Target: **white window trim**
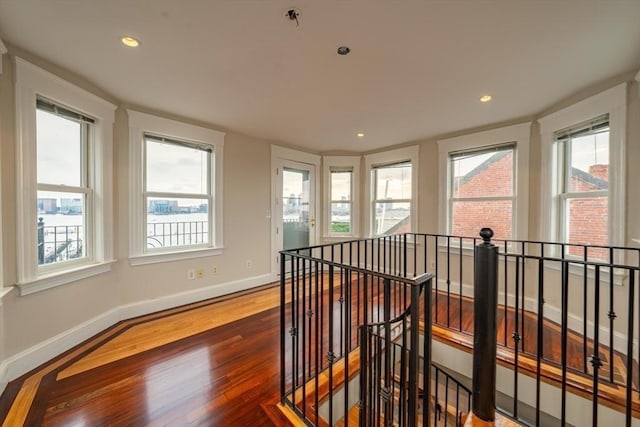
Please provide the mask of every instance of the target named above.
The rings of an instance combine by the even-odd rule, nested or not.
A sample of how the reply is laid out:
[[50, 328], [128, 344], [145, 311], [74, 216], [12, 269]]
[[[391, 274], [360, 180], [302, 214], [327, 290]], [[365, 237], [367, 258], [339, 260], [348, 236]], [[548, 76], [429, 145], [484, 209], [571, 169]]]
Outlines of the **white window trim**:
[[[130, 217], [130, 248], [129, 261], [132, 266], [218, 255], [223, 252], [223, 154], [225, 133], [218, 131], [127, 109], [129, 120], [130, 139], [129, 143]], [[180, 140], [187, 140], [212, 146], [214, 158], [212, 177], [215, 181], [212, 187], [213, 205], [213, 241], [205, 248], [178, 248], [160, 253], [146, 253], [142, 237], [144, 229], [143, 183], [144, 163], [144, 132], [161, 135]]]
[[[559, 130], [609, 113], [610, 143], [609, 172], [609, 212], [608, 219], [609, 245], [625, 245], [625, 179], [626, 123], [626, 83], [622, 83], [598, 94], [539, 119], [541, 136], [541, 206], [540, 215], [541, 221], [539, 238], [543, 241], [560, 241], [557, 199], [558, 194], [557, 179], [558, 165], [557, 152], [554, 148], [554, 133]], [[610, 208], [615, 205], [615, 209]]]
[[[360, 166], [361, 158], [358, 156], [323, 156], [322, 160], [323, 164], [323, 186], [324, 190], [323, 194], [324, 218], [324, 239], [345, 238], [354, 238], [359, 236], [359, 225], [360, 209], [359, 205], [360, 197]], [[331, 167], [348, 167], [352, 169], [351, 196], [351, 233], [339, 233], [331, 232]]]
[[[3, 253], [3, 245], [2, 238], [0, 238], [0, 306], [2, 303], [2, 297], [6, 294], [3, 293], [4, 281], [4, 277], [3, 262], [4, 258]], [[3, 72], [3, 64], [4, 56], [7, 52], [7, 48], [0, 38], [0, 76]], [[0, 236], [2, 236], [2, 199], [0, 196]], [[2, 132], [2, 122], [0, 119], [0, 147], [2, 146], [1, 142], [3, 133]], [[2, 181], [0, 175], [0, 195], [2, 192]], [[0, 150], [0, 164], [2, 164], [1, 150]]]
[[441, 233], [448, 234], [449, 210], [448, 196], [450, 192], [449, 167], [449, 157], [450, 153], [464, 150], [479, 149], [483, 147], [502, 144], [515, 143], [515, 155], [516, 155], [514, 184], [514, 206], [513, 219], [514, 223], [512, 240], [523, 240], [527, 239], [528, 230], [529, 156], [530, 134], [531, 122], [519, 124], [460, 136], [438, 141], [439, 159], [439, 229]]
[[[114, 113], [116, 106], [16, 56], [16, 130], [17, 144], [16, 157], [17, 179], [17, 256], [18, 260], [17, 277], [21, 296], [75, 281], [108, 271], [113, 261], [113, 206], [112, 202], [113, 134]], [[35, 225], [37, 220], [36, 141], [36, 98], [38, 94], [91, 116], [97, 120], [91, 127], [92, 154], [89, 161], [93, 168], [90, 180], [95, 193], [93, 216], [93, 256], [80, 266], [74, 263], [46, 273], [38, 268], [37, 253], [37, 229]]]
[[6, 46], [2, 40], [0, 38], [0, 75], [3, 74], [3, 56], [8, 53], [8, 50]]
[[402, 148], [366, 155], [364, 155], [366, 176], [364, 188], [365, 193], [364, 196], [364, 215], [365, 233], [368, 237], [374, 235], [372, 220], [373, 216], [372, 211], [372, 203], [374, 199], [372, 192], [374, 187], [373, 183], [372, 170], [376, 167], [406, 161], [412, 162], [412, 183], [411, 206], [410, 214], [411, 216], [411, 232], [418, 232], [418, 188], [419, 184], [418, 179], [419, 175], [418, 171], [419, 167], [419, 145]]

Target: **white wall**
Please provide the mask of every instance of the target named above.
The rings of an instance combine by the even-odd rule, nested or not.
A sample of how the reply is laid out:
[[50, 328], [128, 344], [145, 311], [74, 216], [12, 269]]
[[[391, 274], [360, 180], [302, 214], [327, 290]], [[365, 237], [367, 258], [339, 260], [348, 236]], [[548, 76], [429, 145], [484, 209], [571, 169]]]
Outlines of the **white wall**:
[[[114, 242], [116, 262], [110, 272], [26, 296], [20, 296], [14, 291], [3, 297], [0, 312], [0, 380], [12, 379], [105, 328], [122, 319], [267, 283], [270, 279], [270, 221], [266, 216], [270, 198], [269, 169], [270, 142], [226, 131], [224, 159], [224, 223], [225, 245], [222, 255], [134, 267], [129, 264], [128, 177], [129, 147], [127, 107], [116, 100], [108, 99], [119, 106], [114, 126]], [[3, 273], [5, 287], [16, 283], [15, 233], [16, 215], [15, 210], [16, 188], [15, 174], [14, 65], [5, 55], [4, 69], [0, 79], [0, 116], [2, 120], [0, 143], [2, 212]], [[76, 76], [21, 52], [32, 62], [98, 95], [105, 96], [102, 92]], [[205, 271], [204, 279], [187, 280], [187, 269], [201, 269]], [[247, 269], [246, 260], [252, 260], [252, 269]], [[190, 121], [179, 117], [165, 116], [172, 119]], [[146, 111], [157, 114], [162, 112]]]
[[[270, 141], [249, 137], [226, 131], [224, 162], [224, 224], [225, 248], [222, 255], [196, 259], [131, 267], [128, 261], [129, 235], [128, 207], [129, 195], [128, 159], [129, 147], [127, 108], [158, 114], [164, 113], [124, 104], [80, 77], [19, 50], [15, 50], [23, 57], [119, 106], [114, 127], [114, 199], [115, 255], [118, 261], [108, 273], [20, 298], [15, 291], [2, 298], [0, 320], [0, 383], [3, 365], [9, 369], [8, 377], [13, 378], [119, 319], [265, 283], [270, 278], [270, 223], [266, 215], [270, 202]], [[9, 56], [4, 54], [3, 72], [0, 76], [0, 140], [2, 215], [2, 258], [4, 285], [9, 286], [16, 282], [15, 186], [15, 111], [13, 89], [14, 65]], [[640, 97], [635, 82], [628, 92], [627, 185], [627, 239], [640, 236], [640, 186], [634, 184], [640, 181], [640, 168], [635, 166], [640, 156]], [[420, 232], [438, 232], [438, 164], [437, 147], [434, 139], [411, 143], [420, 145], [419, 196], [418, 226]], [[534, 119], [531, 138], [529, 238], [538, 235], [540, 149], [538, 127]], [[625, 76], [588, 89], [569, 100], [558, 100], [556, 109], [629, 79]], [[186, 270], [202, 268], [205, 272], [204, 279], [186, 280]], [[165, 117], [187, 121], [206, 127], [211, 125], [173, 116]], [[246, 268], [246, 260], [252, 260], [251, 271]], [[217, 266], [218, 274], [213, 274], [212, 267]], [[458, 133], [470, 133], [491, 127]], [[456, 135], [441, 135], [439, 139]]]

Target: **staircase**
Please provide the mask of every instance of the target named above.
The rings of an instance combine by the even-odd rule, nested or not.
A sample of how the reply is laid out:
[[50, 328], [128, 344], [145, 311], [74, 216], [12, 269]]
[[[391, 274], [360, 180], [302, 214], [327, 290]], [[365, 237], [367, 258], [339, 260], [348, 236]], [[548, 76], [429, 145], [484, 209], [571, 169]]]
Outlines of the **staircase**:
[[[461, 426], [472, 409], [471, 389], [463, 378], [472, 378], [470, 352], [474, 345], [473, 309], [473, 286], [468, 286], [470, 272], [479, 271], [462, 256], [465, 238], [435, 235], [407, 234], [353, 241], [283, 252], [281, 277], [282, 295], [291, 295], [292, 304], [281, 306], [281, 402], [308, 425], [331, 426], [338, 425]], [[639, 425], [640, 383], [638, 332], [631, 313], [637, 312], [639, 292], [634, 292], [640, 267], [621, 263], [619, 259], [640, 259], [640, 250], [629, 248], [611, 248], [611, 263], [547, 256], [553, 243], [529, 242], [502, 242], [497, 267], [499, 303], [495, 305], [497, 366], [497, 388], [503, 413], [528, 425]], [[576, 267], [586, 272], [580, 289], [572, 275]], [[576, 300], [584, 298], [583, 321], [575, 315]], [[624, 295], [610, 284], [623, 277]], [[560, 283], [549, 280], [560, 275]], [[425, 375], [424, 366], [432, 366]], [[450, 243], [457, 238], [460, 246]]]

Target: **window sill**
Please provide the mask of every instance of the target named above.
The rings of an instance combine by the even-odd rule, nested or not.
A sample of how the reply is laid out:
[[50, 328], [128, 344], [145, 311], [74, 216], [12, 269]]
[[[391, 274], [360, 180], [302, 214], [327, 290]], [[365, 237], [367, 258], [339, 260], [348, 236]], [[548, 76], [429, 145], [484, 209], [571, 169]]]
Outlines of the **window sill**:
[[4, 288], [0, 288], [0, 307], [2, 307], [4, 297], [10, 293], [14, 288], [15, 287], [2, 287]]
[[210, 248], [202, 249], [184, 250], [177, 252], [169, 252], [138, 255], [129, 257], [129, 262], [131, 266], [135, 266], [181, 260], [206, 257], [210, 256], [221, 255], [223, 251], [222, 247], [217, 248]]
[[111, 270], [111, 265], [117, 260], [111, 260], [93, 264], [87, 265], [70, 270], [66, 270], [62, 272], [58, 272], [43, 276], [33, 280], [16, 284], [20, 292], [20, 296], [24, 296], [42, 291], [101, 274]]
[[332, 235], [327, 235], [323, 236], [323, 241], [330, 242], [335, 242], [344, 241], [355, 240], [359, 239], [359, 237], [355, 235], [351, 234], [338, 235], [334, 234]]

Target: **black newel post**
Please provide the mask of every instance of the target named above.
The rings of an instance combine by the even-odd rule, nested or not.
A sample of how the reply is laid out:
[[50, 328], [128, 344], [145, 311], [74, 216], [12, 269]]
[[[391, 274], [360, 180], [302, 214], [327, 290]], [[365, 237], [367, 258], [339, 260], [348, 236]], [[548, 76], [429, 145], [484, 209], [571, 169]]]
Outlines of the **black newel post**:
[[38, 242], [38, 264], [40, 265], [44, 264], [44, 222], [42, 217], [41, 216], [38, 220], [37, 234]]
[[485, 421], [494, 421], [495, 415], [496, 370], [497, 294], [498, 247], [490, 243], [493, 232], [490, 228], [483, 228], [480, 232], [483, 242], [475, 247], [474, 308], [474, 339], [473, 356], [472, 411], [475, 416]]

